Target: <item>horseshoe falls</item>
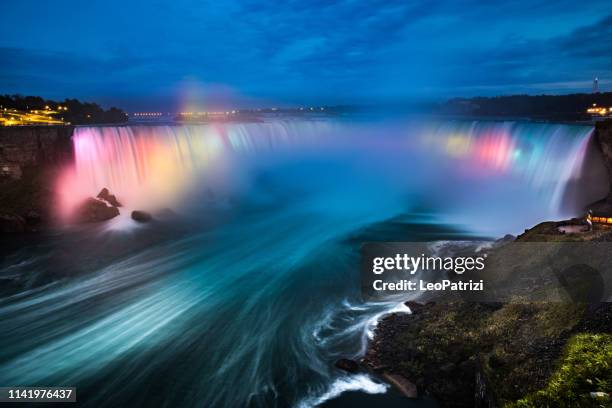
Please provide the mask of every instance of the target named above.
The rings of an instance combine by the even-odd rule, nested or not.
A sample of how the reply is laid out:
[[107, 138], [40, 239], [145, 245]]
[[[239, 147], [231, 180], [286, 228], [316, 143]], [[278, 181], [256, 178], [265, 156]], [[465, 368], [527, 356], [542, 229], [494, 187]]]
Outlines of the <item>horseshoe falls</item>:
[[[273, 119], [258, 123], [235, 123], [183, 126], [76, 127], [73, 136], [75, 160], [57, 179], [59, 229], [7, 256], [0, 262], [0, 384], [7, 386], [76, 386], [84, 406], [111, 407], [116, 405], [191, 407], [276, 407], [328, 405], [344, 392], [362, 392], [386, 398], [389, 386], [366, 374], [351, 375], [333, 368], [336, 359], [362, 356], [377, 319], [389, 310], [400, 310], [396, 302], [366, 303], [360, 300], [359, 243], [363, 241], [417, 241], [497, 238], [507, 233], [518, 233], [537, 222], [581, 214], [585, 205], [604, 196], [607, 191], [590, 191], [587, 185], [608, 185], [588, 181], [607, 177], [601, 159], [591, 140], [592, 127], [521, 122], [416, 120], [388, 123], [334, 119], [307, 120]], [[69, 218], [80, 201], [97, 193], [107, 187], [122, 203], [119, 216], [102, 224], [74, 225]], [[153, 214], [154, 221], [142, 225], [129, 218], [131, 210], [145, 210]], [[429, 406], [423, 401], [414, 401], [412, 406]]]

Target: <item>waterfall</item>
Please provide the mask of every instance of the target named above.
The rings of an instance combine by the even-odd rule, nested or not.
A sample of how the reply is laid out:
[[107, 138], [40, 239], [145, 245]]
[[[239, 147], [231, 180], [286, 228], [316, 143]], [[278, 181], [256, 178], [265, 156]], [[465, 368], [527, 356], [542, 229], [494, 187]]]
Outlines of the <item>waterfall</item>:
[[453, 160], [455, 171], [468, 173], [475, 177], [494, 177], [505, 175], [526, 186], [533, 192], [541, 195], [538, 205], [550, 209], [550, 215], [555, 218], [573, 216], [583, 213], [586, 205], [606, 196], [608, 188], [607, 174], [600, 151], [593, 138], [593, 128], [590, 126], [517, 122], [471, 121], [473, 122], [449, 122], [435, 125], [422, 132], [423, 143], [444, 156]]
[[279, 151], [298, 144], [305, 147], [315, 139], [329, 133], [330, 122], [306, 121], [297, 123], [290, 121], [279, 121], [268, 123], [224, 124], [189, 126], [131, 126], [109, 127], [76, 127], [73, 137], [76, 164], [63, 175], [60, 184], [63, 213], [67, 213], [86, 196], [95, 196], [102, 188], [107, 187], [130, 206], [149, 209], [153, 206], [159, 207], [176, 205], [187, 190], [203, 180], [196, 176], [207, 177], [207, 183], [219, 183], [223, 177], [229, 177], [228, 166], [234, 161], [243, 162], [259, 153]]
[[[584, 126], [504, 121], [436, 121], [392, 123], [351, 123], [338, 120], [274, 120], [260, 123], [239, 123], [181, 126], [77, 127], [73, 136], [76, 164], [61, 180], [62, 206], [66, 214], [84, 197], [93, 195], [106, 186], [131, 208], [176, 207], [195, 189], [205, 189], [216, 194], [231, 195], [234, 189], [249, 183], [254, 174], [280, 157], [296, 163], [313, 156], [339, 162], [334, 172], [295, 182], [309, 184], [334, 177], [346, 170], [344, 178], [336, 181], [341, 184], [357, 184], [360, 177], [349, 174], [357, 168], [379, 183], [386, 183], [386, 195], [403, 194], [442, 208], [443, 212], [458, 215], [451, 220], [471, 224], [485, 219], [489, 225], [521, 209], [527, 213], [516, 224], [537, 221], [536, 217], [555, 218], [578, 215], [588, 203], [605, 196], [607, 189], [605, 169], [592, 141], [592, 127]], [[312, 175], [319, 173], [314, 167], [308, 170]]]

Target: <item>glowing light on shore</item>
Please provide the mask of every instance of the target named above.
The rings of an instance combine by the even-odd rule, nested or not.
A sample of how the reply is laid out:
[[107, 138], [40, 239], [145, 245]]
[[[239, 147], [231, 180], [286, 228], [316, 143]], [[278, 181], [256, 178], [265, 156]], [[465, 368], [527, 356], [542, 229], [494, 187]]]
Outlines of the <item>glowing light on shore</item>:
[[58, 119], [52, 116], [60, 112], [52, 110], [46, 105], [45, 110], [32, 110], [29, 112], [12, 109], [8, 110], [5, 107], [0, 114], [0, 125], [5, 126], [37, 125], [60, 125], [65, 123], [62, 119]]

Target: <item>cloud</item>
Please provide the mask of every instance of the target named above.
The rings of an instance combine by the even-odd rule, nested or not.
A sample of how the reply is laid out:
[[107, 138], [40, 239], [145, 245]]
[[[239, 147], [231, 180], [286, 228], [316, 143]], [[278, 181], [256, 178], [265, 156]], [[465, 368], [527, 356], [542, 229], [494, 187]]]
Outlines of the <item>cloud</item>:
[[[316, 101], [321, 103], [362, 102], [374, 97], [414, 96], [426, 98], [475, 92], [506, 93], [528, 90], [556, 91], [587, 81], [593, 75], [612, 78], [612, 18], [606, 1], [594, 0], [585, 5], [568, 0], [542, 0], [488, 3], [475, 0], [404, 1], [372, 0], [342, 0], [337, 2], [292, 0], [275, 3], [245, 0], [234, 2], [195, 3], [185, 0], [170, 2], [161, 1], [146, 8], [116, 0], [109, 0], [106, 5], [92, 4], [86, 10], [66, 4], [72, 13], [69, 19], [62, 14], [62, 5], [36, 7], [34, 13], [24, 14], [17, 4], [5, 7], [6, 12], [0, 16], [0, 78], [4, 92], [38, 93], [96, 97], [111, 101], [114, 94], [123, 101], [130, 99], [171, 98], [188, 77], [204, 84], [223, 84], [246, 97], [297, 103]], [[54, 12], [55, 19], [42, 18]]]

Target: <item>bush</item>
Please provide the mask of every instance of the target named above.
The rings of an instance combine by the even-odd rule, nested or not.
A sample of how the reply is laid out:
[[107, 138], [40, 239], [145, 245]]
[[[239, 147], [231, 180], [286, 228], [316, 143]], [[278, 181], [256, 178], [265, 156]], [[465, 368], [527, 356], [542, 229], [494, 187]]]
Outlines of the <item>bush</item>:
[[590, 397], [590, 392], [598, 391], [607, 393], [612, 390], [612, 335], [606, 334], [579, 334], [571, 338], [566, 347], [563, 355], [555, 372], [544, 389], [532, 393], [508, 406], [517, 408], [538, 407], [599, 407], [612, 405], [610, 400], [597, 400]]

